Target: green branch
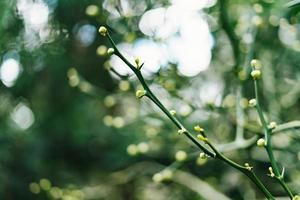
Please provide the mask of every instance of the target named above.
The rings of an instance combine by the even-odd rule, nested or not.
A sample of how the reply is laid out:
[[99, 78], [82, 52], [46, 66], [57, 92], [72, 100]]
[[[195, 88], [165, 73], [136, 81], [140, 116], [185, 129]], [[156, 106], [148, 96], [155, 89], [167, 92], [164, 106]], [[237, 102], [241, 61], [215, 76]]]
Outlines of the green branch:
[[272, 146], [271, 134], [274, 127], [269, 127], [263, 113], [261, 106], [258, 89], [258, 78], [259, 80], [261, 76], [260, 67], [257, 63], [259, 61], [255, 60], [255, 62], [251, 62], [252, 68], [253, 66], [253, 72], [252, 70], [251, 74], [254, 79], [255, 99], [255, 106], [261, 122], [263, 128], [265, 140], [263, 145], [265, 148], [267, 152], [271, 165], [271, 169], [269, 168], [270, 174], [271, 172], [271, 177], [275, 177], [276, 179], [287, 193], [289, 196], [291, 200], [293, 200], [294, 197], [284, 180], [284, 173], [280, 174], [279, 168], [275, 159]]
[[170, 112], [160, 101], [153, 93], [147, 84], [141, 73], [140, 69], [142, 65], [136, 67], [129, 62], [122, 54], [118, 49], [105, 27], [100, 27], [99, 31], [102, 36], [108, 36], [110, 42], [113, 47], [113, 53], [121, 59], [135, 74], [142, 85], [145, 91], [144, 92], [140, 91], [141, 93], [137, 95], [139, 97], [146, 96], [155, 103], [174, 124], [179, 130], [178, 132], [184, 134], [188, 138], [198, 147], [205, 153], [210, 156], [218, 159], [224, 162], [243, 173], [251, 179], [254, 184], [258, 187], [267, 198], [267, 199], [274, 200], [274, 198], [272, 195], [263, 184], [257, 177], [249, 166], [242, 166], [234, 162], [226, 157], [222, 154], [209, 142], [207, 138], [201, 135], [202, 140], [214, 151], [212, 152], [203, 145], [183, 126]]

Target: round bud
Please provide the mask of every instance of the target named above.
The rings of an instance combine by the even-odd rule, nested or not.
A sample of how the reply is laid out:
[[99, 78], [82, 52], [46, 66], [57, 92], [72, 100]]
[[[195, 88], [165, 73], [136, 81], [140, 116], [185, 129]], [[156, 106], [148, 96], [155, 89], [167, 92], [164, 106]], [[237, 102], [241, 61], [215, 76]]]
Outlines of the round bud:
[[252, 68], [257, 69], [261, 69], [262, 65], [261, 61], [256, 59], [251, 60], [251, 63], [250, 64]]
[[201, 134], [198, 134], [197, 137], [198, 139], [204, 141], [204, 142], [208, 142], [208, 139]]
[[269, 127], [271, 129], [275, 129], [277, 127], [277, 123], [275, 122], [270, 122]]
[[187, 158], [187, 153], [185, 151], [179, 150], [181, 151], [176, 152], [175, 157], [176, 161], [182, 162], [186, 160]]
[[204, 153], [202, 151], [199, 155], [200, 158], [202, 159], [206, 159], [207, 157], [208, 156]]
[[176, 111], [175, 110], [171, 110], [169, 111], [172, 116], [176, 116]]
[[198, 125], [196, 126], [194, 126], [194, 129], [196, 132], [203, 133], [204, 131], [205, 130]]
[[259, 79], [261, 76], [261, 71], [256, 69], [251, 72], [251, 76], [255, 79]]
[[258, 140], [257, 141], [257, 146], [260, 147], [264, 147], [266, 144], [265, 139], [261, 138]]
[[251, 107], [255, 107], [257, 103], [256, 99], [250, 99], [249, 102], [249, 106]]
[[141, 98], [146, 95], [146, 91], [144, 90], [137, 90], [136, 92], [136, 96], [137, 98]]
[[113, 48], [109, 48], [107, 51], [107, 54], [110, 55], [114, 54], [115, 50]]
[[297, 195], [296, 194], [293, 198], [293, 200], [300, 200], [300, 197]]
[[107, 28], [103, 26], [101, 26], [98, 31], [99, 31], [99, 32], [102, 36], [106, 36], [108, 31], [107, 32]]
[[247, 169], [248, 170], [250, 171], [254, 168], [250, 166], [249, 163], [245, 163], [244, 165]]

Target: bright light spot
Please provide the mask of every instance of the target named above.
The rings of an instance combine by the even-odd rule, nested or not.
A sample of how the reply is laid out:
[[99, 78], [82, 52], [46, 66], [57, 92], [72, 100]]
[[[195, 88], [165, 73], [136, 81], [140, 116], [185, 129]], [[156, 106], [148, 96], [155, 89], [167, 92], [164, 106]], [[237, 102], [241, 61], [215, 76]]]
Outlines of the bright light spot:
[[49, 13], [49, 9], [47, 5], [42, 1], [38, 1], [34, 2], [31, 0], [19, 0], [17, 4], [17, 7], [20, 14], [24, 20], [25, 25], [37, 31], [38, 31], [42, 28], [48, 23]]
[[9, 59], [4, 60], [1, 66], [0, 71], [0, 78], [4, 85], [8, 87], [9, 87], [13, 86], [21, 70], [20, 66], [18, 61], [12, 58], [7, 58]]
[[[207, 7], [211, 6], [216, 3], [216, 1], [206, 0], [207, 1], [189, 0], [172, 0], [173, 5], [167, 8], [158, 8], [147, 11], [142, 17], [139, 24], [139, 28], [145, 35], [164, 40], [166, 44], [165, 48], [162, 48], [157, 41], [157, 46], [162, 49], [164, 49], [164, 54], [158, 50], [152, 54], [149, 52], [156, 49], [155, 45], [151, 43], [147, 43], [153, 47], [147, 49], [150, 51], [145, 51], [146, 47], [139, 51], [146, 56], [153, 59], [150, 63], [152, 64], [160, 63], [154, 66], [163, 66], [169, 61], [173, 62], [178, 64], [178, 68], [180, 73], [186, 76], [194, 76], [208, 68], [211, 58], [211, 49], [213, 46], [213, 38], [210, 33], [208, 24], [198, 10]], [[164, 55], [162, 57], [156, 56], [156, 54]], [[142, 59], [143, 59], [143, 55], [139, 55]], [[182, 9], [184, 8], [192, 8], [190, 9]], [[155, 61], [156, 58], [159, 62]]]
[[142, 58], [141, 63], [145, 63], [144, 64], [142, 69], [146, 69], [144, 70], [148, 72], [154, 73], [158, 71], [160, 67], [167, 64], [167, 59], [166, 61], [167, 54], [164, 50], [162, 46], [150, 40], [144, 39], [142, 39], [135, 42], [134, 47], [134, 54], [138, 57]]
[[24, 130], [29, 128], [34, 122], [34, 115], [30, 108], [23, 103], [19, 103], [15, 108], [11, 114], [11, 117], [14, 122], [22, 129]]
[[186, 76], [194, 76], [198, 74], [198, 73], [207, 69], [210, 63], [211, 57], [211, 50], [213, 42], [212, 36], [210, 34], [207, 22], [203, 20], [201, 16], [195, 13], [193, 14], [187, 14], [181, 19], [182, 23], [180, 27], [180, 36], [172, 37], [168, 42], [170, 50], [171, 56], [173, 56], [173, 60], [178, 63], [178, 68], [181, 73]]
[[282, 43], [283, 43], [289, 47], [296, 51], [300, 51], [300, 42], [298, 38], [299, 32], [297, 29], [297, 25], [293, 25], [289, 24], [287, 20], [282, 19], [280, 20], [279, 37], [280, 39]]
[[34, 27], [38, 27], [42, 26], [48, 22], [48, 18], [49, 12], [48, 6], [47, 6], [44, 4], [33, 4], [30, 10], [29, 11], [29, 18], [28, 20], [30, 24]]
[[76, 37], [83, 46], [86, 47], [92, 44], [96, 36], [96, 31], [97, 33], [96, 27], [88, 24], [84, 24], [86, 25], [82, 25], [78, 30], [76, 34]]
[[177, 23], [176, 21], [172, 19], [172, 14], [173, 14], [170, 9], [161, 8], [157, 8], [148, 11], [143, 15], [139, 23], [139, 27], [141, 31], [145, 34], [149, 36], [154, 36], [160, 38], [166, 38], [173, 34], [177, 31]]

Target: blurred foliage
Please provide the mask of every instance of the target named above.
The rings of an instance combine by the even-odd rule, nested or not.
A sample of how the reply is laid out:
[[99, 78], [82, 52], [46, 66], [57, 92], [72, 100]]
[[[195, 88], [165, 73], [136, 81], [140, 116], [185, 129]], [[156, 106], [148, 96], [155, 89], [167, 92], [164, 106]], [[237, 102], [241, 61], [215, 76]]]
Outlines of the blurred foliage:
[[[0, 199], [10, 200], [21, 199], [61, 199], [65, 200], [94, 199], [216, 199], [258, 199], [263, 197], [243, 175], [216, 160], [198, 158], [199, 151], [190, 143], [177, 134], [175, 128], [149, 100], [137, 101], [134, 95], [136, 89], [140, 88], [135, 79], [115, 61], [107, 55], [108, 41], [97, 35], [99, 25], [108, 25], [113, 37], [131, 56], [150, 57], [150, 64], [153, 56], [146, 47], [138, 48], [137, 41], [149, 41], [163, 48], [169, 45], [169, 51], [173, 49], [171, 37], [185, 35], [179, 30], [171, 31], [167, 37], [160, 31], [170, 28], [166, 21], [151, 30], [152, 25], [163, 20], [158, 16], [142, 24], [140, 20], [153, 10], [171, 8], [178, 1], [160, 0], [81, 0], [0, 0], [0, 80]], [[277, 183], [267, 175], [269, 166], [266, 153], [255, 146], [255, 138], [262, 133], [256, 112], [246, 104], [254, 95], [253, 82], [249, 76], [251, 58], [259, 58], [263, 64], [263, 78], [260, 90], [263, 100], [263, 108], [268, 119], [279, 124], [299, 119], [300, 107], [300, 15], [298, 2], [288, 4], [283, 0], [254, 0], [248, 1], [232, 0], [222, 5], [220, 1], [208, 0], [198, 9], [192, 9], [195, 15], [200, 16], [209, 31], [207, 35], [211, 48], [196, 42], [198, 35], [191, 39], [195, 43], [182, 58], [194, 60], [189, 52], [194, 52], [197, 58], [205, 58], [204, 52], [213, 54], [206, 67], [194, 72], [198, 65], [184, 66], [193, 70], [194, 75], [185, 74], [179, 60], [159, 55], [161, 67], [157, 66], [145, 67], [145, 72], [151, 87], [169, 109], [175, 109], [179, 118], [189, 127], [199, 124], [207, 130], [210, 139], [232, 159], [242, 164], [248, 162], [255, 167], [257, 173], [275, 196], [286, 196]], [[286, 170], [286, 179], [291, 189], [299, 192], [300, 184], [300, 136], [297, 128], [275, 134], [273, 138], [276, 158]], [[189, 158], [184, 162], [175, 162], [175, 153], [180, 150], [187, 152]], [[178, 12], [184, 16], [189, 10], [183, 6]], [[213, 189], [207, 194], [200, 192], [202, 187]], [[166, 175], [162, 184], [156, 173]], [[226, 196], [214, 197], [222, 193]]]

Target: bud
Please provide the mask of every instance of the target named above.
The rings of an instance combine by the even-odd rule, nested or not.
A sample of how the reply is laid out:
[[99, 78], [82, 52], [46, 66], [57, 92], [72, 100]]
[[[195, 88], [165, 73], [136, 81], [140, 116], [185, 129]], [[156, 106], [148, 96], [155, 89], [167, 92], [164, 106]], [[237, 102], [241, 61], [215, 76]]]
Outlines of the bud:
[[137, 56], [134, 61], [137, 66], [141, 65], [140, 64], [140, 60]]
[[275, 129], [277, 127], [277, 123], [275, 122], [270, 122], [269, 127], [269, 129]]
[[251, 107], [255, 107], [257, 103], [256, 99], [250, 99], [249, 102], [249, 106]]
[[257, 70], [261, 69], [262, 65], [261, 61], [256, 59], [253, 59], [253, 61], [252, 59], [250, 64], [252, 68]]
[[196, 132], [203, 133], [204, 131], [205, 130], [198, 125], [196, 126], [194, 126], [194, 129]]
[[180, 129], [179, 131], [178, 129], [178, 134], [181, 135], [185, 133], [187, 131], [184, 129]]
[[113, 48], [109, 48], [107, 51], [107, 54], [110, 55], [114, 54], [115, 50]]
[[136, 65], [136, 68], [139, 70], [142, 68], [143, 64], [141, 64], [141, 62], [139, 58], [137, 56], [134, 61]]
[[176, 111], [175, 110], [171, 110], [169, 111], [172, 116], [176, 116]]
[[98, 31], [99, 31], [99, 32], [102, 36], [106, 36], [108, 31], [107, 32], [107, 28], [103, 26], [101, 26]]
[[181, 151], [176, 152], [175, 157], [176, 161], [182, 162], [186, 160], [187, 158], [187, 153], [185, 151], [179, 150]]
[[254, 168], [250, 166], [249, 163], [246, 163], [244, 164], [247, 169], [248, 170], [250, 171]]
[[256, 69], [251, 72], [251, 76], [255, 79], [259, 79], [261, 76], [261, 71]]
[[200, 133], [199, 135], [198, 133], [197, 138], [203, 141], [204, 142], [208, 142], [208, 139], [202, 135]]
[[136, 92], [136, 96], [137, 98], [141, 98], [146, 95], [146, 91], [144, 90], [137, 90]]
[[265, 139], [261, 138], [258, 140], [257, 141], [257, 146], [260, 147], [264, 147], [266, 144]]
[[295, 195], [292, 200], [300, 200], [300, 199], [298, 195]]
[[207, 157], [208, 156], [204, 153], [202, 151], [199, 155], [200, 158], [202, 159], [206, 159]]

